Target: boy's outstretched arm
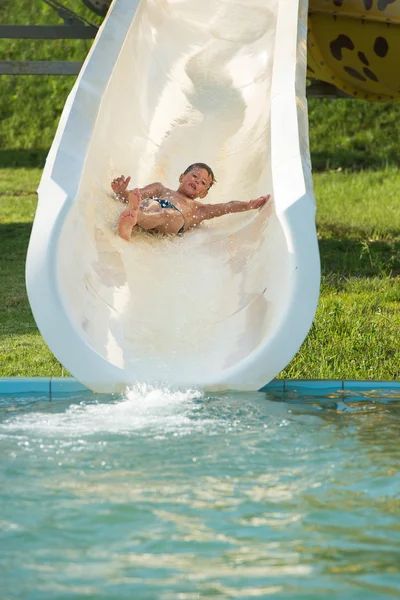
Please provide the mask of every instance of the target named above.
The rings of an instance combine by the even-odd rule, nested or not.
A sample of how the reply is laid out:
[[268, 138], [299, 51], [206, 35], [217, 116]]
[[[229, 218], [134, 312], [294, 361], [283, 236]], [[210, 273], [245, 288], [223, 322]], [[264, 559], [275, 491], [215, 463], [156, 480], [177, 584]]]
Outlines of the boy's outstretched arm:
[[269, 194], [247, 202], [235, 201], [218, 204], [211, 204], [209, 205], [196, 202], [196, 211], [193, 216], [193, 221], [197, 224], [205, 220], [206, 220], [222, 216], [228, 214], [238, 213], [260, 208], [266, 204], [270, 197]]

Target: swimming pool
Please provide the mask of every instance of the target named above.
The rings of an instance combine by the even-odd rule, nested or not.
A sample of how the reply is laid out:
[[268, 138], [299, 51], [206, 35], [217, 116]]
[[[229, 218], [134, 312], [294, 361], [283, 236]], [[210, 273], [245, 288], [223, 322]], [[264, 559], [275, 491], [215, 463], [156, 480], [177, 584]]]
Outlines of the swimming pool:
[[129, 598], [141, 599], [258, 598], [312, 599], [324, 597], [346, 599], [392, 598], [400, 596], [400, 391], [398, 383], [374, 390], [370, 383], [353, 390], [329, 382], [317, 388], [305, 383], [276, 384], [259, 393], [224, 392], [206, 395], [195, 390], [175, 391], [138, 386], [117, 397], [96, 395], [81, 390], [44, 392], [21, 394], [18, 399], [6, 393], [0, 397], [0, 443], [1, 567], [4, 599]]

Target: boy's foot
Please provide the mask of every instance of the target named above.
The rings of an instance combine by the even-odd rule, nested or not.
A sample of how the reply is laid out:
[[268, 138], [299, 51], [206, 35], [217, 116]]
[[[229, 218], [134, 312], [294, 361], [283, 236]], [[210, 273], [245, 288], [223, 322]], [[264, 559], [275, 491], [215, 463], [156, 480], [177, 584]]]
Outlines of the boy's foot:
[[121, 213], [118, 224], [118, 231], [120, 236], [127, 241], [129, 241], [131, 236], [132, 231], [135, 226], [137, 222], [138, 216], [138, 208], [142, 200], [140, 190], [136, 189], [128, 192], [128, 200], [130, 208], [122, 213]]
[[137, 210], [139, 206], [142, 201], [142, 197], [140, 189], [136, 188], [127, 192], [128, 202], [128, 203], [130, 210]]
[[129, 241], [131, 236], [132, 231], [135, 226], [137, 222], [137, 210], [128, 210], [123, 212], [120, 216], [118, 224], [118, 231], [120, 236], [127, 241]]

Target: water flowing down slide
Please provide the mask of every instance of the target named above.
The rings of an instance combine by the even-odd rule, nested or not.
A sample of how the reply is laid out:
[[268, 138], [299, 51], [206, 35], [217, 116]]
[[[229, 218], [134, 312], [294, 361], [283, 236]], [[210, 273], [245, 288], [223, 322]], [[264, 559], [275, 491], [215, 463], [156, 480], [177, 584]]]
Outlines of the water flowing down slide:
[[[320, 273], [308, 139], [307, 106], [305, 96], [307, 19], [307, 1], [297, 0], [114, 0], [65, 106], [39, 187], [39, 201], [27, 256], [27, 285], [29, 298], [38, 327], [55, 356], [77, 380], [96, 391], [119, 391], [134, 382], [221, 389], [259, 389], [276, 376], [293, 358], [310, 328], [318, 301]], [[209, 163], [218, 179], [204, 202], [219, 203], [234, 200], [249, 200], [271, 192], [272, 201], [261, 209], [210, 220], [180, 236], [164, 236], [134, 229], [129, 243], [117, 235], [117, 220], [124, 207], [111, 195], [110, 180], [121, 174], [132, 176], [132, 187], [159, 181], [175, 190], [184, 168], [197, 161]]]

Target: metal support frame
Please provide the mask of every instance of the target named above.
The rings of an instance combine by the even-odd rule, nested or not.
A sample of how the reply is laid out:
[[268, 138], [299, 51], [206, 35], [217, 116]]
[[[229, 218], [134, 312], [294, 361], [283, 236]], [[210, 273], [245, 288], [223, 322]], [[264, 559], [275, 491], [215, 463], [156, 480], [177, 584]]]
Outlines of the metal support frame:
[[59, 17], [64, 21], [65, 25], [85, 24], [91, 26], [95, 27], [97, 30], [97, 25], [69, 8], [65, 6], [58, 0], [42, 0], [47, 4], [56, 11]]
[[96, 26], [89, 26], [78, 24], [76, 25], [0, 25], [0, 38], [11, 39], [92, 39], [96, 36], [98, 29]]
[[[79, 15], [56, 0], [42, 0], [56, 11], [59, 17], [64, 21], [64, 25], [0, 25], [0, 38], [11, 39], [94, 39], [99, 27], [91, 21]], [[0, 75], [77, 75], [83, 63], [75, 61], [42, 61], [38, 60], [26, 61], [0, 60]]]
[[[13, 39], [94, 39], [99, 27], [94, 23], [61, 4], [60, 0], [42, 0], [56, 11], [59, 17], [64, 21], [64, 25], [0, 25], [0, 38]], [[79, 72], [83, 63], [79, 61], [48, 61], [32, 60], [26, 61], [0, 60], [0, 75], [71, 75], [76, 76]], [[349, 96], [331, 84], [312, 79], [306, 89], [307, 98], [349, 98]], [[98, 10], [99, 14], [104, 14], [111, 0], [81, 0], [95, 11], [94, 5], [99, 4]]]
[[22, 61], [0, 60], [0, 75], [78, 75], [83, 63], [79, 61]]
[[333, 99], [344, 98], [348, 99], [352, 97], [333, 85], [329, 83], [318, 80], [311, 80], [311, 82], [307, 85], [306, 90], [306, 94], [307, 98], [328, 98]]
[[111, 4], [111, 0], [82, 0], [85, 5], [97, 14], [103, 17], [105, 17]]

